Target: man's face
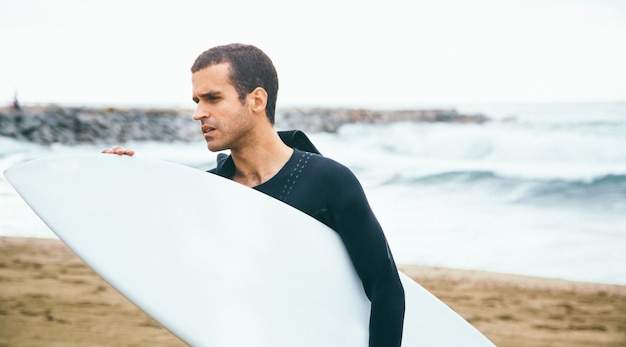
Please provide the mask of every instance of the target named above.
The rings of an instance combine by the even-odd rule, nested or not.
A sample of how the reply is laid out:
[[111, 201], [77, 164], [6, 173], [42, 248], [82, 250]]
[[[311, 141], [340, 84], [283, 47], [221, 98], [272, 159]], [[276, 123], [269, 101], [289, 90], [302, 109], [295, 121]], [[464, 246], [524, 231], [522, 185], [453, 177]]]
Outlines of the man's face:
[[197, 103], [194, 120], [200, 120], [203, 135], [210, 151], [220, 151], [226, 149], [232, 149], [236, 150], [238, 146], [243, 145], [242, 139], [248, 134], [252, 125], [250, 111], [246, 100], [243, 105], [236, 90], [229, 77], [230, 64], [219, 64], [206, 67], [192, 74], [193, 101]]

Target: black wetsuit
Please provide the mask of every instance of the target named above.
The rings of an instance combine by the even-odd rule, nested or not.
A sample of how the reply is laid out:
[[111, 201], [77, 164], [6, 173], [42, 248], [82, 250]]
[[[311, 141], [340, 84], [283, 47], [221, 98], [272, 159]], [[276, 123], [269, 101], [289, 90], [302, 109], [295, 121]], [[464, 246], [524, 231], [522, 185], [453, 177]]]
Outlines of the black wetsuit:
[[[286, 203], [310, 215], [335, 230], [343, 241], [356, 270], [362, 281], [365, 292], [371, 303], [370, 328], [370, 346], [385, 347], [400, 346], [404, 319], [404, 293], [394, 261], [381, 227], [371, 209], [361, 186], [357, 179], [348, 168], [332, 160], [316, 154], [294, 149], [294, 153], [281, 170], [268, 181], [253, 188]], [[221, 155], [218, 159], [217, 167], [210, 172], [229, 178], [235, 174], [234, 162], [230, 156]]]

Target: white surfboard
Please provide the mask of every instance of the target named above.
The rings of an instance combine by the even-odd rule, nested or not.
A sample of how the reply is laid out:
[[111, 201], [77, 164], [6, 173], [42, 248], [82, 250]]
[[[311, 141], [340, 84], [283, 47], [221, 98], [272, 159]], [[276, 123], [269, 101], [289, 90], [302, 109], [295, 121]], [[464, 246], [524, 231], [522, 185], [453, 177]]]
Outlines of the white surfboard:
[[[341, 241], [334, 231], [305, 214], [271, 197], [223, 178], [195, 169], [172, 163], [111, 155], [94, 154], [51, 157], [19, 164], [5, 171], [5, 175], [21, 196], [62, 241], [108, 282], [139, 307], [188, 344], [195, 346], [258, 346], [262, 347], [299, 346], [367, 346], [369, 311], [369, 303]], [[403, 346], [477, 346], [494, 346], [488, 339], [446, 305], [405, 275], [400, 275], [407, 294]]]

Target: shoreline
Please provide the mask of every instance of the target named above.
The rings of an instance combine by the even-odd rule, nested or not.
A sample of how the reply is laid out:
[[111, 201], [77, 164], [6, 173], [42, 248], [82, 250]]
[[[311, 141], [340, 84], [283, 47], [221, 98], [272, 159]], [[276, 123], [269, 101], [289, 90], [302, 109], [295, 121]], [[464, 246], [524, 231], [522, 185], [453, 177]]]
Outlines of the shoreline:
[[[182, 342], [141, 311], [105, 282], [70, 251], [59, 239], [0, 237], [0, 346], [31, 346], [108, 345], [129, 346], [133, 345], [184, 346]], [[626, 286], [583, 282], [486, 272], [411, 265], [399, 265], [399, 269], [411, 277], [461, 315], [499, 346], [527, 347], [534, 346], [603, 346], [626, 346]]]

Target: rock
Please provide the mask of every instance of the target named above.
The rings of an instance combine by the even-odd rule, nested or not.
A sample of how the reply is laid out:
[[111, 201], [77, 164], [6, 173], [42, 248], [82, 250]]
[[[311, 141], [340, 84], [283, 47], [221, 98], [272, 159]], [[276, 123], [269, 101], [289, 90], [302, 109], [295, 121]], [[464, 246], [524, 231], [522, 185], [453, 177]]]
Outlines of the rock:
[[131, 140], [142, 141], [187, 141], [199, 139], [200, 133], [197, 122], [192, 120], [190, 111], [167, 109], [127, 109], [105, 108], [63, 107], [53, 106], [38, 107], [4, 108], [0, 109], [0, 135], [26, 141], [44, 144], [59, 143], [69, 144], [86, 143], [96, 143], [111, 144], [127, 142]]
[[[70, 144], [86, 143], [119, 144], [129, 141], [196, 141], [201, 139], [199, 124], [192, 119], [193, 111], [181, 109], [161, 109], [62, 107], [55, 105], [44, 106], [12, 107], [0, 108], [0, 136], [15, 138], [19, 140], [45, 144], [59, 143]], [[454, 110], [391, 110], [387, 111], [344, 108], [287, 108], [278, 110], [276, 116], [276, 128], [281, 129], [297, 129], [307, 132], [336, 132], [342, 125], [355, 123], [374, 124], [382, 124], [396, 122], [435, 122], [482, 123], [490, 120], [482, 115], [460, 115]]]
[[458, 114], [456, 110], [373, 110], [342, 108], [335, 109], [329, 108], [292, 108], [277, 111], [277, 127], [283, 129], [291, 129], [296, 128], [304, 131], [313, 132], [336, 132], [342, 125], [358, 123], [371, 124], [382, 124], [398, 122], [430, 122], [475, 123], [483, 123], [491, 120], [483, 115], [464, 115]]

